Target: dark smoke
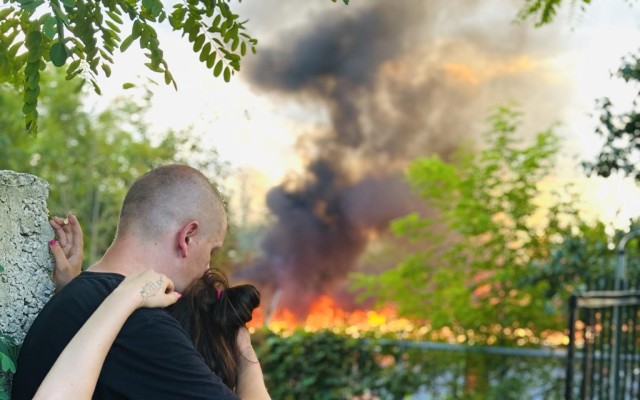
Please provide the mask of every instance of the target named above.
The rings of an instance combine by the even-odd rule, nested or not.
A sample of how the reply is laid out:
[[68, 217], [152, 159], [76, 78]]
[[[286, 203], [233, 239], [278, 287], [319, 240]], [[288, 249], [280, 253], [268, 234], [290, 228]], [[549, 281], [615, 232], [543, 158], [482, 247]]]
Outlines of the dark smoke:
[[370, 234], [385, 228], [390, 220], [404, 214], [410, 207], [411, 199], [407, 187], [400, 179], [368, 177], [355, 183], [350, 183], [342, 179], [331, 165], [323, 161], [315, 161], [309, 168], [309, 180], [297, 189], [287, 189], [283, 186], [275, 187], [267, 195], [267, 205], [278, 220], [269, 230], [262, 244], [265, 257], [256, 261], [249, 272], [251, 279], [272, 288], [282, 290], [281, 302], [300, 316], [304, 314], [310, 302], [320, 294], [330, 292], [336, 283], [346, 278], [365, 248]]
[[[438, 154], [445, 158], [477, 133], [477, 124], [483, 121], [491, 107], [510, 99], [517, 93], [542, 92], [547, 97], [550, 90], [540, 86], [540, 77], [534, 72], [527, 74], [510, 73], [482, 75], [485, 71], [479, 67], [473, 71], [480, 78], [469, 77], [470, 83], [450, 72], [448, 64], [500, 66], [523, 54], [540, 55], [549, 50], [548, 44], [529, 43], [525, 27], [513, 28], [507, 21], [492, 22], [485, 2], [463, 0], [439, 1], [411, 0], [371, 0], [345, 10], [316, 14], [305, 28], [283, 34], [274, 46], [262, 47], [253, 63], [247, 66], [250, 84], [260, 90], [322, 105], [329, 111], [331, 126], [315, 143], [316, 158], [310, 162], [307, 173], [295, 182], [286, 182], [268, 192], [267, 204], [277, 220], [264, 237], [262, 257], [241, 274], [283, 292], [282, 303], [303, 315], [311, 299], [339, 284], [355, 266], [372, 233], [386, 229], [390, 221], [418, 208], [400, 174], [408, 161], [418, 156]], [[516, 9], [509, 7], [510, 2], [499, 1], [488, 5], [516, 16]], [[547, 102], [550, 111], [561, 109], [556, 103]], [[499, 24], [506, 26], [502, 31], [495, 26]], [[483, 16], [473, 18], [474, 11]]]

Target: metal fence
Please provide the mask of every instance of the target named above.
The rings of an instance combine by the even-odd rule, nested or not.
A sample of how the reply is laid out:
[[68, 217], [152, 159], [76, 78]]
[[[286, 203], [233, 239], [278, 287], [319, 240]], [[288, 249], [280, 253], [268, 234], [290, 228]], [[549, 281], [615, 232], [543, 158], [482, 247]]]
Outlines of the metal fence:
[[570, 297], [570, 312], [569, 333], [570, 341], [567, 353], [567, 377], [565, 397], [568, 400], [576, 398], [583, 399], [636, 399], [640, 397], [640, 346], [637, 341], [640, 337], [640, 323], [638, 316], [640, 309], [640, 290], [619, 290], [617, 291], [592, 291]]
[[640, 322], [638, 317], [640, 309], [640, 281], [630, 282], [626, 272], [625, 247], [631, 239], [640, 236], [640, 231], [636, 230], [629, 233], [623, 237], [618, 245], [618, 260], [615, 275], [610, 281], [599, 282], [595, 289], [571, 296], [569, 303], [569, 344], [567, 352], [565, 399], [598, 399], [621, 400], [640, 398]]

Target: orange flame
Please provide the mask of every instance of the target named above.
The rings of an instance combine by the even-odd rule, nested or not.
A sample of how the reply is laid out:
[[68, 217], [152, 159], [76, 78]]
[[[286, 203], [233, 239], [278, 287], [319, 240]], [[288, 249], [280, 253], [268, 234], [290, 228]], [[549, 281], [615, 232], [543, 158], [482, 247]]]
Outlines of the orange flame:
[[[328, 329], [345, 333], [358, 338], [360, 333], [374, 331], [382, 333], [393, 332], [410, 332], [416, 329], [413, 323], [406, 319], [397, 317], [396, 309], [392, 306], [386, 306], [378, 310], [369, 310], [357, 309], [349, 311], [342, 308], [329, 296], [323, 295], [313, 302], [306, 318], [300, 320], [288, 309], [282, 309], [273, 314], [266, 325], [272, 330], [285, 333], [294, 331], [295, 329], [302, 328], [308, 331], [316, 331]], [[253, 318], [249, 325], [250, 327], [257, 328], [265, 325], [265, 316], [261, 307], [254, 311]]]
[[325, 295], [318, 298], [312, 303], [308, 315], [303, 319], [298, 319], [291, 310], [284, 308], [274, 313], [266, 324], [263, 308], [259, 308], [254, 311], [252, 320], [248, 325], [251, 330], [266, 326], [271, 330], [285, 336], [292, 333], [297, 329], [303, 329], [310, 332], [314, 332], [322, 330], [330, 330], [357, 338], [367, 333], [377, 336], [389, 334], [397, 338], [440, 341], [455, 344], [483, 344], [490, 345], [494, 344], [498, 336], [514, 338], [518, 345], [543, 344], [547, 346], [556, 346], [566, 344], [568, 339], [563, 332], [549, 331], [540, 332], [539, 338], [530, 329], [519, 327], [504, 327], [499, 324], [492, 325], [488, 332], [474, 332], [458, 326], [443, 327], [434, 331], [427, 321], [412, 321], [398, 316], [396, 309], [391, 304], [376, 310], [357, 309], [353, 310], [345, 310], [338, 305], [333, 298]]

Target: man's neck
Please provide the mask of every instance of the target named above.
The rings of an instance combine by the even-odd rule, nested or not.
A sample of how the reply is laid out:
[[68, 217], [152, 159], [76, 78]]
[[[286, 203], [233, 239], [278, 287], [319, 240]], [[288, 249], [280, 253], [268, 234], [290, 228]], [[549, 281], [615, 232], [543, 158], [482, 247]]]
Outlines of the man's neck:
[[157, 245], [153, 243], [141, 243], [138, 241], [123, 239], [116, 239], [105, 253], [101, 259], [87, 269], [89, 272], [106, 272], [117, 273], [125, 276], [140, 273], [148, 269], [153, 268], [157, 270], [160, 264], [155, 261], [160, 259], [162, 253]]

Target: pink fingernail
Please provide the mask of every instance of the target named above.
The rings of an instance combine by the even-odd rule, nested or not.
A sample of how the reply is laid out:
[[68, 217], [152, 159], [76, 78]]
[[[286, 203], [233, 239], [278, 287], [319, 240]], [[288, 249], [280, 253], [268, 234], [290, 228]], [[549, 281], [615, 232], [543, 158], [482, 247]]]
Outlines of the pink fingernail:
[[178, 296], [178, 298], [179, 300], [182, 296], [182, 294], [178, 292], [176, 292]]
[[49, 245], [53, 247], [54, 246], [58, 243], [57, 242], [55, 239], [53, 239], [49, 241]]

